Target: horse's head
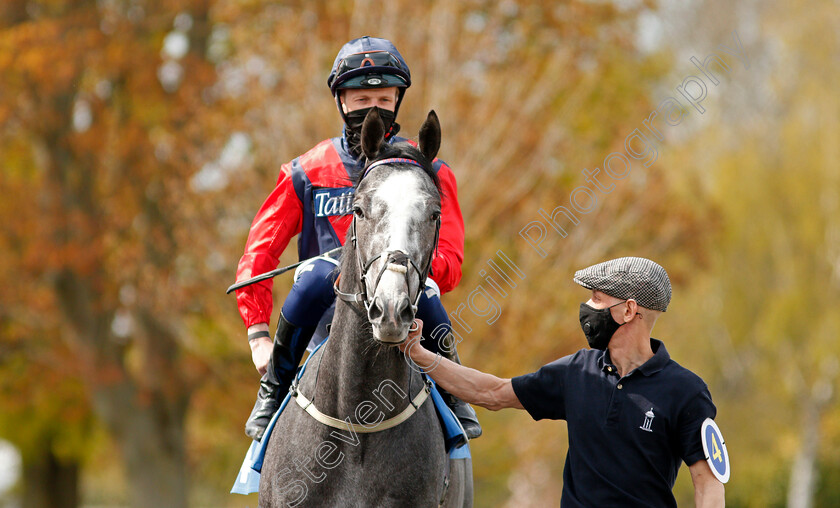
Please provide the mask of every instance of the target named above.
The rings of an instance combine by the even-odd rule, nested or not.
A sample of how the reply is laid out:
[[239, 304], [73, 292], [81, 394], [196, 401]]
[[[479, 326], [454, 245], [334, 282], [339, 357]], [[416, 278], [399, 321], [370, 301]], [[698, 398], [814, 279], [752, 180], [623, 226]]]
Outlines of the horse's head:
[[418, 301], [431, 265], [438, 238], [441, 212], [441, 201], [437, 178], [431, 164], [440, 146], [440, 125], [436, 115], [432, 110], [420, 130], [418, 149], [407, 143], [384, 144], [384, 125], [375, 107], [367, 116], [362, 127], [362, 149], [369, 162], [359, 180], [353, 207], [354, 216], [351, 234], [355, 237], [356, 255], [361, 278], [362, 294], [375, 339], [384, 344], [398, 344], [405, 340], [414, 318]]

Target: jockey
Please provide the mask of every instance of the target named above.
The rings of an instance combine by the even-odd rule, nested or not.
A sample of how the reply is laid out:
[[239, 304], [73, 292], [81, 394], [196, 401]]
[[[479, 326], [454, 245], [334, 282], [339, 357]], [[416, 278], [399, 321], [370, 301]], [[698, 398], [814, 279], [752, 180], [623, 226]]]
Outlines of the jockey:
[[[409, 68], [393, 44], [384, 38], [363, 37], [346, 43], [338, 53], [327, 81], [345, 125], [342, 136], [323, 141], [307, 152], [282, 166], [276, 186], [256, 215], [237, 272], [237, 280], [241, 281], [274, 269], [292, 237], [298, 234], [298, 253], [301, 260], [312, 258], [343, 245], [352, 217], [353, 178], [366, 164], [360, 145], [362, 123], [369, 110], [376, 106], [385, 124], [385, 142], [406, 141], [396, 135], [400, 127], [395, 121], [404, 93], [411, 83]], [[298, 268], [293, 286], [282, 308], [273, 342], [268, 331], [273, 306], [271, 278], [236, 291], [239, 311], [246, 326], [254, 364], [262, 376], [256, 403], [246, 425], [246, 435], [260, 441], [268, 423], [288, 390], [304, 352], [324, 314], [333, 304], [336, 260], [322, 256], [308, 261]], [[457, 185], [451, 169], [441, 160], [435, 158], [433, 165], [442, 187], [442, 211], [439, 244], [425, 292], [421, 292], [416, 316], [428, 324], [423, 336], [425, 347], [457, 361], [454, 346], [441, 347], [442, 339], [450, 339], [451, 323], [439, 298], [440, 294], [451, 290], [460, 282], [464, 243], [464, 225], [457, 198]], [[445, 398], [470, 438], [478, 437], [482, 430], [470, 405], [446, 394]]]

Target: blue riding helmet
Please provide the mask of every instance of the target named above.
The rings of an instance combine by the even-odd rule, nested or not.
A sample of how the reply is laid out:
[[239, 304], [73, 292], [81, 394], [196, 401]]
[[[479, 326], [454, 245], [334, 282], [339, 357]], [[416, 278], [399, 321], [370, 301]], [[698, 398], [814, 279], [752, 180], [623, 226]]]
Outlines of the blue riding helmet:
[[396, 86], [398, 90], [398, 97], [394, 112], [397, 113], [406, 89], [411, 85], [411, 79], [409, 67], [395, 46], [387, 39], [365, 36], [350, 41], [341, 48], [334, 62], [330, 73], [327, 82], [343, 117], [339, 96], [339, 90], [349, 88], [379, 88]]

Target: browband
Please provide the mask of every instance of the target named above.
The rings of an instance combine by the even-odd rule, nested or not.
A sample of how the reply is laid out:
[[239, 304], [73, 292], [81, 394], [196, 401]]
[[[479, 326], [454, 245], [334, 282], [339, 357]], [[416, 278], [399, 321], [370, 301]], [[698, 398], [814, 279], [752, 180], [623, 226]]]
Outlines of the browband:
[[362, 178], [363, 179], [372, 169], [381, 165], [390, 164], [397, 164], [397, 163], [413, 165], [419, 167], [424, 167], [419, 162], [413, 159], [405, 158], [389, 158], [376, 161], [372, 163], [366, 168]]

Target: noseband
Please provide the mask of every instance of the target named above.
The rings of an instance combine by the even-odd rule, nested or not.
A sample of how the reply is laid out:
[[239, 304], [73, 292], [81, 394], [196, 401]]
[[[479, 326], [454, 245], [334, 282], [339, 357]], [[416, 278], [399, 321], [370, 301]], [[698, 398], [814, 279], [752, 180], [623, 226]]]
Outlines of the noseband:
[[[351, 225], [351, 240], [353, 244], [359, 271], [359, 282], [362, 290], [358, 293], [344, 293], [338, 289], [339, 278], [334, 282], [334, 292], [340, 300], [353, 303], [362, 303], [366, 310], [370, 309], [371, 303], [368, 298], [367, 289], [365, 278], [372, 264], [379, 259], [385, 257], [385, 262], [377, 275], [373, 289], [374, 293], [385, 271], [392, 271], [403, 274], [410, 297], [410, 276], [409, 267], [417, 273], [419, 281], [418, 289], [412, 304], [412, 312], [416, 313], [420, 297], [427, 277], [431, 271], [431, 264], [438, 245], [441, 219], [437, 218], [433, 248], [422, 271], [408, 254], [400, 250], [380, 252], [365, 262], [363, 261], [357, 244], [356, 225], [356, 218], [354, 214]], [[388, 164], [408, 164], [424, 168], [421, 164], [413, 159], [403, 158], [389, 158], [374, 162], [366, 168], [359, 182], [375, 167]]]

